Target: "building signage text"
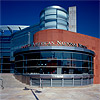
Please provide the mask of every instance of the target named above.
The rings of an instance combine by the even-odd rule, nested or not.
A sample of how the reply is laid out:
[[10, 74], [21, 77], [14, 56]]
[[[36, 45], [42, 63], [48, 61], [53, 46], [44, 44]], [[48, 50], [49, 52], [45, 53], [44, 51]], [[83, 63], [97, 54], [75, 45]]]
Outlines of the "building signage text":
[[26, 48], [32, 46], [36, 46], [34, 47], [39, 46], [64, 46], [77, 47], [83, 48], [87, 49], [87, 47], [83, 45], [78, 43], [79, 44], [69, 42], [55, 41], [51, 41], [47, 42], [40, 42], [34, 43], [34, 41], [32, 45], [30, 44], [25, 45], [20, 48]]

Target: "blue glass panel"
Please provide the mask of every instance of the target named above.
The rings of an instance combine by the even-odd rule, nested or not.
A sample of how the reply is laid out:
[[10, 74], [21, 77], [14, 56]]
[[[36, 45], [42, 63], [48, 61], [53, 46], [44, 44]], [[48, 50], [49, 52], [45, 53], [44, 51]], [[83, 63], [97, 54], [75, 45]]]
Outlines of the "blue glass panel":
[[50, 26], [56, 26], [56, 21], [51, 21], [53, 22], [49, 22], [45, 23], [45, 27]]
[[67, 26], [59, 24], [57, 24], [57, 29], [62, 29], [67, 30]]
[[48, 15], [50, 16], [45, 16], [45, 20], [50, 19], [56, 19], [56, 15]]
[[65, 25], [67, 25], [67, 24], [66, 20], [57, 19], [57, 23], [61, 23]]
[[8, 42], [4, 43], [1, 44], [3, 48], [6, 47], [4, 48], [10, 47], [10, 43], [6, 43]]
[[41, 59], [49, 59], [54, 57], [54, 53], [50, 52], [41, 52]]
[[72, 54], [70, 53], [63, 53], [63, 59], [71, 59], [72, 58]]
[[89, 58], [89, 56], [84, 54], [83, 55], [83, 60], [88, 60]]
[[10, 52], [4, 52], [6, 53], [2, 53], [2, 56], [10, 56]]
[[60, 10], [57, 10], [57, 15], [59, 16], [60, 15], [67, 18], [67, 14], [64, 12]]
[[75, 59], [82, 60], [82, 54], [78, 54], [74, 53], [72, 55], [72, 59]]
[[56, 14], [56, 9], [50, 9], [45, 11], [45, 15], [52, 14]]
[[58, 59], [63, 59], [62, 56], [62, 51], [61, 53], [59, 52], [55, 52], [55, 58]]

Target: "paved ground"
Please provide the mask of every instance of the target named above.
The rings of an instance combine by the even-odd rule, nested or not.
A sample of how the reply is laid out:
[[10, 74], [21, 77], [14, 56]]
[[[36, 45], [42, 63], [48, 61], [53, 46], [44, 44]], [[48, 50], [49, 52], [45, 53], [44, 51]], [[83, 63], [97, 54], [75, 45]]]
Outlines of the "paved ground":
[[0, 98], [1, 96], [0, 100], [100, 100], [100, 85], [88, 85], [90, 86], [74, 87], [59, 87], [61, 88], [55, 87], [56, 88], [52, 87], [53, 88], [49, 87], [42, 88], [36, 87], [32, 87], [28, 86], [25, 88], [26, 87], [22, 88], [23, 87], [19, 88], [4, 88], [3, 91], [0, 87]]

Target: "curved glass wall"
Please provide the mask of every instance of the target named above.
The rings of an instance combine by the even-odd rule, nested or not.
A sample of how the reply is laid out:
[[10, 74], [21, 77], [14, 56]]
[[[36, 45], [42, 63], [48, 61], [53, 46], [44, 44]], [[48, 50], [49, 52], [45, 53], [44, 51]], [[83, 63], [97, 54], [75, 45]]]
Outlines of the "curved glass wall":
[[43, 74], [93, 74], [93, 55], [79, 52], [63, 51], [37, 51], [35, 52], [31, 52], [27, 53], [19, 54], [15, 56], [15, 71], [18, 73], [26, 73]]
[[41, 12], [40, 17], [40, 30], [49, 29], [61, 29], [68, 30], [68, 14], [66, 10], [58, 6], [51, 6], [49, 7], [48, 7]]

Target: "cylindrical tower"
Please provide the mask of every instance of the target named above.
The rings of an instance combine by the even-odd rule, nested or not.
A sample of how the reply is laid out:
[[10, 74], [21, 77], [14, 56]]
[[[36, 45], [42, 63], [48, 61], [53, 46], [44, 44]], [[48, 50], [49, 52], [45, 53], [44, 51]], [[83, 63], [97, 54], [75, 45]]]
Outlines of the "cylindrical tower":
[[63, 8], [59, 6], [50, 6], [41, 11], [40, 16], [40, 30], [49, 29], [61, 29], [68, 30], [68, 15], [67, 11]]

